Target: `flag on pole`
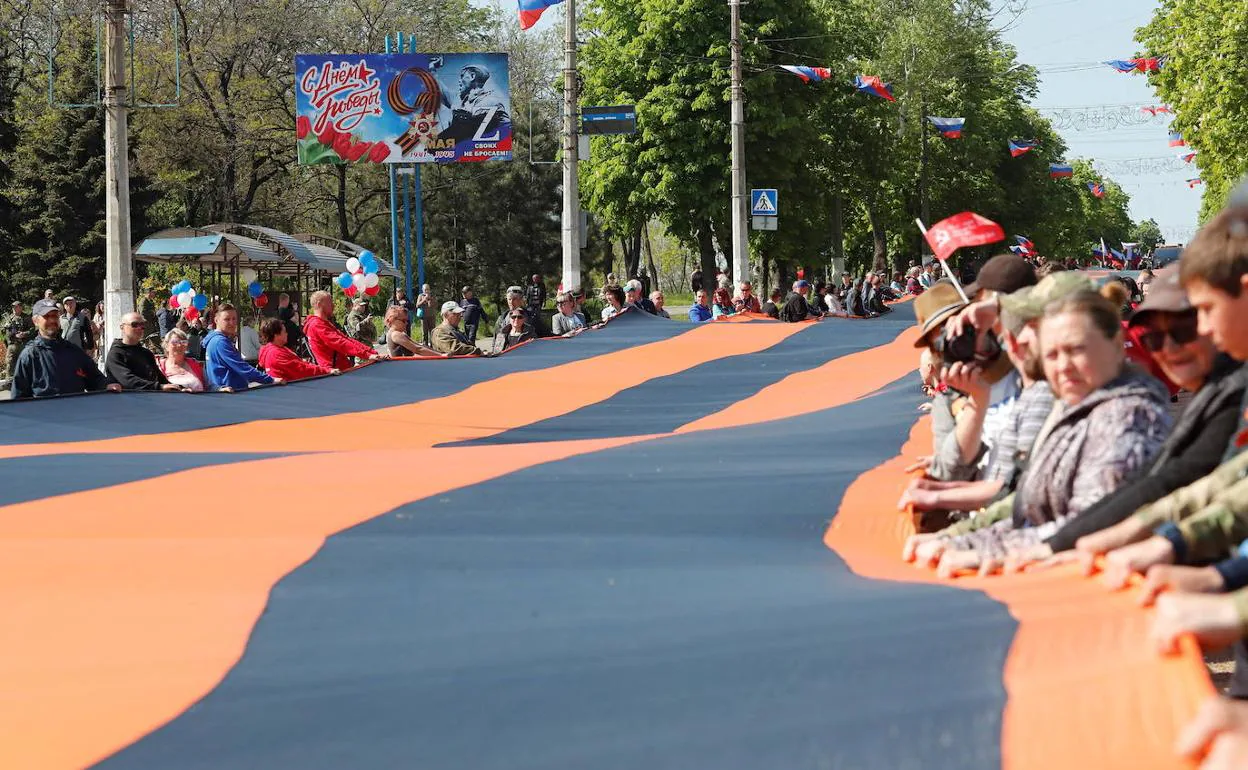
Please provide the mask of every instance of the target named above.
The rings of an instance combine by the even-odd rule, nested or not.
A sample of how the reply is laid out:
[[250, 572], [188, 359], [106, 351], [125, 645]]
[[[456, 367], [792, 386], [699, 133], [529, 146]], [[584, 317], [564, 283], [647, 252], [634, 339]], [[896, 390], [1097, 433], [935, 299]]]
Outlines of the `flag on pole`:
[[1169, 147], [1182, 147], [1187, 145], [1180, 132], [1169, 132]]
[[1019, 235], [1014, 236], [1017, 243], [1017, 247], [1011, 247], [1011, 251], [1017, 249], [1016, 252], [1024, 256], [1031, 256], [1037, 253], [1034, 243], [1030, 239], [1025, 236]]
[[984, 245], [1000, 241], [1006, 238], [1003, 229], [996, 223], [972, 212], [963, 212], [941, 221], [925, 231], [925, 237], [932, 249], [935, 256], [943, 262], [958, 249], [964, 247]]
[[1008, 144], [1011, 156], [1016, 158], [1033, 150], [1038, 146], [1038, 142], [1033, 140], [1011, 139]]
[[1103, 185], [1099, 183], [1088, 183], [1088, 187], [1093, 196], [1097, 198], [1103, 198], [1105, 193]]
[[536, 24], [541, 17], [545, 10], [555, 5], [560, 4], [564, 0], [518, 0], [520, 26], [522, 30], [527, 30]]
[[832, 77], [831, 69], [822, 67], [813, 67], [798, 65], [780, 65], [781, 68], [797, 76], [807, 83], [816, 82], [821, 82]]
[[1166, 105], [1162, 105], [1158, 106], [1145, 106], [1141, 107], [1141, 112], [1146, 113], [1154, 117], [1156, 117], [1161, 114], [1172, 114], [1172, 111], [1170, 107]]
[[928, 120], [936, 127], [945, 138], [954, 139], [960, 138], [964, 129], [965, 119], [959, 117], [951, 118], [928, 116]]
[[1049, 168], [1050, 178], [1067, 178], [1073, 176], [1073, 167], [1067, 164], [1061, 163], [1050, 163]]
[[1135, 73], [1146, 73], [1159, 71], [1163, 65], [1163, 59], [1152, 57], [1146, 58], [1136, 58], [1124, 60], [1113, 60], [1105, 61], [1104, 63], [1119, 72], [1124, 74]]
[[1198, 154], [1196, 150], [1189, 149], [1179, 153], [1178, 158], [1184, 162], [1190, 164], [1197, 155]]
[[891, 85], [885, 83], [877, 76], [870, 76], [860, 75], [855, 78], [854, 86], [859, 92], [873, 95], [891, 101], [895, 101], [892, 91]]
[[1187, 185], [1190, 189], [1194, 189], [1195, 187], [1203, 184], [1203, 179], [1199, 178], [1187, 179]]

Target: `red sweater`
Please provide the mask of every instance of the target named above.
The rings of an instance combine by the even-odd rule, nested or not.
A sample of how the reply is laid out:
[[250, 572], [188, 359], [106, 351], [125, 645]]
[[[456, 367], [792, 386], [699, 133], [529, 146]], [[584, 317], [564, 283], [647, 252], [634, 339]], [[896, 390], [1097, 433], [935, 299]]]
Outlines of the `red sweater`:
[[289, 348], [271, 343], [266, 343], [259, 351], [259, 364], [270, 376], [282, 379], [289, 382], [322, 375], [329, 374], [330, 368], [307, 362], [301, 359]]
[[373, 348], [343, 334], [334, 324], [313, 314], [305, 320], [304, 331], [311, 351], [318, 364], [327, 368], [334, 368], [345, 371], [353, 367], [352, 357], [366, 359], [378, 354]]

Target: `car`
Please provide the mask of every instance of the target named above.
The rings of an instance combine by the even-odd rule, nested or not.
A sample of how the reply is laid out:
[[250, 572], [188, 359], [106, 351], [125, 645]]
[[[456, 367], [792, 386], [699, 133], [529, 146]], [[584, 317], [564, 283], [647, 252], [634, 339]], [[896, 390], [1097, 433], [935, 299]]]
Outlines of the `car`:
[[1151, 265], [1153, 269], [1158, 269], [1175, 262], [1179, 260], [1182, 250], [1182, 245], [1160, 245], [1154, 249], [1151, 258]]

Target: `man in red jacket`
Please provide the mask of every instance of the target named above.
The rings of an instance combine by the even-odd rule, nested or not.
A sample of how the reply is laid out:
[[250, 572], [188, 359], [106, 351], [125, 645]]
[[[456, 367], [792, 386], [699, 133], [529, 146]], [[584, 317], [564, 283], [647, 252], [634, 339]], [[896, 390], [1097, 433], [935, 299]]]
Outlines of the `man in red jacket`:
[[316, 291], [310, 298], [312, 313], [304, 323], [304, 332], [310, 349], [318, 364], [322, 366], [343, 371], [353, 368], [352, 357], [367, 360], [386, 359], [390, 356], [378, 352], [373, 348], [347, 336], [333, 321], [333, 301], [331, 295], [324, 291]]

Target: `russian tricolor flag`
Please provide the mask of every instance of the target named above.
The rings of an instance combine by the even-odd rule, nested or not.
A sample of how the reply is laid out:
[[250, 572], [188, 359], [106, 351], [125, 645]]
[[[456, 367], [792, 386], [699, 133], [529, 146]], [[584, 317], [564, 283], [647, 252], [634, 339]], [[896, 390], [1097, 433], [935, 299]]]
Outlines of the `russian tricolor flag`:
[[1011, 139], [1008, 144], [1011, 156], [1016, 158], [1034, 149], [1038, 146], [1038, 142], [1031, 140]]
[[1018, 244], [1018, 248], [1023, 255], [1033, 255], [1037, 253], [1033, 242], [1025, 236], [1019, 235], [1014, 236]]
[[1197, 156], [1197, 150], [1185, 150], [1178, 155], [1179, 159], [1186, 163], [1191, 163], [1193, 159]]
[[541, 17], [545, 10], [555, 5], [559, 4], [564, 0], [518, 0], [520, 25], [522, 30], [527, 30], [536, 24]]
[[831, 79], [831, 69], [820, 67], [812, 67], [797, 65], [780, 65], [781, 68], [797, 76], [807, 83], [816, 82], [821, 82], [826, 79]]
[[1196, 178], [1187, 180], [1187, 184], [1189, 189], [1193, 189], [1197, 186], [1203, 184], [1203, 180], [1200, 178]]
[[1067, 164], [1059, 164], [1051, 163], [1049, 167], [1050, 178], [1064, 178], [1073, 176], [1073, 167]]
[[1187, 145], [1180, 132], [1169, 132], [1169, 147], [1182, 147]]
[[961, 137], [965, 122], [965, 118], [949, 118], [928, 116], [928, 120], [936, 127], [945, 138], [956, 139]]
[[1130, 73], [1136, 71], [1136, 65], [1135, 60], [1111, 60], [1103, 62], [1121, 73]]
[[895, 101], [891, 86], [885, 83], [877, 76], [870, 76], [860, 75], [855, 77], [854, 87], [860, 92], [880, 97], [889, 101]]
[[1089, 190], [1095, 198], [1104, 198], [1104, 188], [1102, 184], [1098, 183], [1088, 183]]

